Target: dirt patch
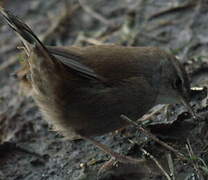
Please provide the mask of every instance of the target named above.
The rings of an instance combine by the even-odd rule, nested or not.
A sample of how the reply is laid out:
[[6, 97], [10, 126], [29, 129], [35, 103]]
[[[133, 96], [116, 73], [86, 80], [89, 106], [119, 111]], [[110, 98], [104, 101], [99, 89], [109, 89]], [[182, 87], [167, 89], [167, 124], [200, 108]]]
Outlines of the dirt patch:
[[[8, 9], [25, 20], [39, 37], [48, 45], [79, 45], [84, 46], [90, 44], [115, 43], [124, 45], [143, 46], [158, 46], [180, 57], [192, 80], [192, 86], [207, 87], [208, 73], [207, 65], [208, 59], [207, 45], [208, 41], [208, 6], [206, 1], [160, 0], [156, 1], [150, 0], [116, 0], [112, 1], [94, 0], [86, 0], [81, 8], [76, 1], [64, 1], [52, 0], [48, 1], [32, 0], [28, 1], [17, 0], [15, 1], [2, 1], [4, 7]], [[42, 118], [33, 100], [22, 95], [18, 87], [18, 82], [11, 75], [18, 69], [21, 58], [16, 47], [21, 44], [18, 38], [1, 20], [0, 25], [0, 140], [0, 179], [5, 180], [47, 180], [91, 180], [96, 179], [98, 170], [110, 158], [88, 142], [81, 140], [71, 142], [66, 140], [60, 135], [53, 131], [51, 127]], [[148, 151], [162, 166], [169, 174], [172, 168], [176, 180], [189, 179], [207, 179], [208, 172], [207, 163], [208, 159], [207, 150], [208, 144], [207, 121], [207, 102], [206, 89], [196, 95], [191, 103], [197, 113], [204, 118], [197, 121], [191, 118], [186, 109], [180, 105], [176, 105], [161, 109], [155, 108], [158, 112], [149, 120], [145, 127], [158, 137], [186, 156], [185, 160], [180, 158], [146, 136], [136, 128], [132, 126], [124, 130], [96, 138], [101, 142], [106, 144], [114, 150], [124, 154], [139, 158], [143, 157], [144, 150]], [[156, 166], [154, 160], [148, 160], [147, 164], [153, 173], [148, 172], [143, 166], [127, 166], [120, 164], [100, 173], [99, 178], [104, 180], [166, 179], [165, 175]], [[86, 4], [91, 10], [86, 10]]]

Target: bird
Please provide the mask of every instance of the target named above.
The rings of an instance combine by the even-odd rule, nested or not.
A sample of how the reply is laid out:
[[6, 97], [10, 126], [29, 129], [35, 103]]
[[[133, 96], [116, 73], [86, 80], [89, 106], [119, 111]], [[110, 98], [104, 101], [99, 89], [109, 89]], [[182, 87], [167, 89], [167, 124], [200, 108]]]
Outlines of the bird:
[[186, 70], [175, 56], [157, 47], [128, 47], [117, 45], [93, 45], [84, 47], [72, 46], [50, 46], [44, 45], [34, 33], [28, 25], [10, 12], [0, 6], [0, 12], [8, 24], [20, 37], [23, 43], [25, 52], [28, 56], [26, 62], [28, 69], [26, 72], [26, 77], [23, 78], [31, 89], [33, 98], [43, 115], [44, 119], [52, 123], [56, 130], [60, 132], [69, 139], [79, 137], [87, 140], [94, 144], [102, 150], [114, 157], [121, 162], [126, 162], [137, 161], [131, 157], [125, 156], [115, 152], [105, 145], [94, 139], [94, 137], [103, 135], [121, 128], [128, 126], [130, 123], [119, 117], [123, 114], [133, 119], [138, 119], [148, 112], [148, 110], [158, 104], [168, 104], [183, 103], [189, 110], [191, 114], [195, 117], [195, 113], [189, 103], [190, 99], [190, 81]]

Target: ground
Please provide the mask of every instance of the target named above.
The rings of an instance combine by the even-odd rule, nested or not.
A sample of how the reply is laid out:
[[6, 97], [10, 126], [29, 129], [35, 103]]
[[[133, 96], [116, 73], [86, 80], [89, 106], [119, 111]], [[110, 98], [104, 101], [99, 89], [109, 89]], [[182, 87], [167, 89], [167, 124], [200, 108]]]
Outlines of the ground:
[[[146, 115], [151, 115], [143, 127], [173, 148], [172, 150], [155, 142], [152, 138], [148, 137], [140, 127], [132, 126], [120, 131], [96, 138], [96, 139], [112, 148], [113, 150], [139, 159], [144, 157], [145, 151], [151, 154], [146, 158], [148, 169], [143, 164], [133, 165], [117, 164], [100, 172], [98, 177], [98, 170], [110, 157], [89, 143], [83, 140], [69, 141], [53, 130], [42, 117], [37, 107], [31, 98], [23, 95], [17, 81], [12, 75], [20, 66], [21, 56], [17, 46], [21, 46], [20, 39], [9, 29], [1, 17], [0, 24], [0, 141], [0, 180], [93, 180], [97, 178], [104, 180], [164, 179], [189, 180], [202, 180], [208, 178], [208, 155], [207, 150], [208, 144], [207, 121], [207, 103], [206, 90], [208, 79], [208, 53], [207, 49], [208, 39], [208, 3], [204, 0], [171, 0], [116, 0], [112, 1], [102, 0], [82, 0], [81, 6], [75, 1], [64, 1], [52, 0], [48, 1], [34, 0], [25, 0], [7, 1], [1, 0], [0, 2], [3, 6], [22, 18], [45, 43], [51, 45], [79, 45], [83, 46], [91, 44], [113, 43], [125, 45], [140, 46], [157, 46], [178, 56], [189, 74], [193, 87], [205, 88], [195, 95], [191, 103], [200, 118], [193, 119], [182, 105], [177, 105], [166, 107], [157, 106], [153, 111], [159, 111], [152, 116], [150, 111]], [[155, 163], [159, 163], [164, 171], [161, 171]], [[180, 156], [181, 152], [185, 156]]]

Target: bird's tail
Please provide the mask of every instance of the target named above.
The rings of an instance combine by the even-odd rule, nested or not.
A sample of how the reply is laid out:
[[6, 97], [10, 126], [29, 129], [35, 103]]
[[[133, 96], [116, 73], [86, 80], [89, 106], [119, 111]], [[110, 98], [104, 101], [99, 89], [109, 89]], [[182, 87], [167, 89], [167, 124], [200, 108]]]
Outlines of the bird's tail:
[[[95, 79], [101, 81], [105, 81], [104, 78], [96, 74], [93, 69], [77, 61], [76, 55], [74, 56], [73, 54], [66, 52], [61, 51], [56, 48], [54, 48], [46, 47], [38, 38], [29, 27], [29, 26], [24, 23], [20, 19], [9, 12], [5, 10], [0, 6], [0, 14], [2, 14], [4, 18], [7, 22], [8, 24], [20, 37], [25, 46], [26, 54], [30, 55], [31, 49], [35, 48], [39, 52], [38, 55], [39, 57], [41, 53], [42, 58], [43, 56], [44, 61], [51, 62], [47, 64], [50, 64], [57, 65], [57, 62], [61, 63], [74, 72], [78, 74], [82, 77], [84, 77], [90, 79]], [[39, 60], [41, 59], [40, 57]]]
[[35, 52], [36, 56], [40, 57], [36, 62], [37, 58], [30, 58], [30, 61], [34, 63], [29, 63], [29, 61], [25, 61], [20, 65], [22, 65], [20, 69], [15, 73], [13, 75], [19, 80], [21, 89], [25, 95], [27, 95], [31, 94], [32, 88], [31, 81], [27, 78], [30, 74], [31, 66], [35, 67], [37, 63], [40, 67], [42, 63], [38, 63], [42, 60], [43, 61], [51, 62], [49, 63], [44, 63], [51, 67], [52, 64], [54, 64], [53, 56], [49, 52], [48, 50], [33, 32], [29, 27], [28, 25], [27, 25], [17, 17], [8, 11], [4, 9], [0, 6], [0, 13], [6, 21], [10, 27], [14, 30], [21, 39], [25, 47], [24, 49], [26, 54], [29, 56], [31, 55], [31, 52]]
[[11, 13], [0, 6], [0, 13], [1, 13], [3, 17], [11, 28], [19, 35], [25, 46], [27, 50], [28, 51], [29, 51], [31, 44], [32, 46], [41, 47], [41, 49], [45, 49], [46, 51], [46, 48], [43, 44], [33, 32], [29, 27], [28, 25], [27, 25], [16, 16]]

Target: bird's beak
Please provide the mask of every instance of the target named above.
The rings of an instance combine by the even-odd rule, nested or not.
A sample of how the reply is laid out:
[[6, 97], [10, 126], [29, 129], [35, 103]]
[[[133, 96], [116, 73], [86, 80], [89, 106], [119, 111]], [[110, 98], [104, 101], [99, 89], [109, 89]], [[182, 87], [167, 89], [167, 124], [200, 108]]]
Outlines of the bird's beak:
[[197, 116], [196, 115], [189, 103], [187, 99], [185, 97], [181, 96], [181, 101], [188, 110], [194, 119], [196, 119]]

